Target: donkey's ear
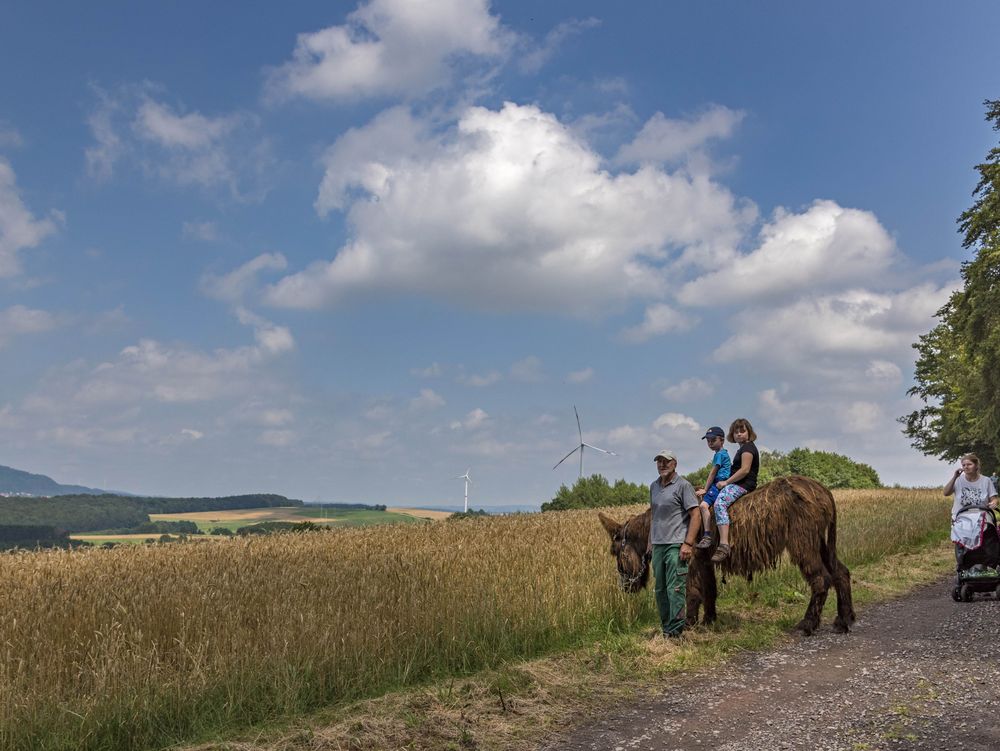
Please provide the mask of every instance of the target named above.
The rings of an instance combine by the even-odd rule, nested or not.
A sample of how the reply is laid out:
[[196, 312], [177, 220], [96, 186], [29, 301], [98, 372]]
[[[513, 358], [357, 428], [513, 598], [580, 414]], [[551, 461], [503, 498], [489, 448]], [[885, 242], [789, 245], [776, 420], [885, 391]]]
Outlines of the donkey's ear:
[[602, 512], [598, 512], [599, 519], [611, 538], [614, 539], [619, 532], [622, 525], [618, 523], [613, 519]]

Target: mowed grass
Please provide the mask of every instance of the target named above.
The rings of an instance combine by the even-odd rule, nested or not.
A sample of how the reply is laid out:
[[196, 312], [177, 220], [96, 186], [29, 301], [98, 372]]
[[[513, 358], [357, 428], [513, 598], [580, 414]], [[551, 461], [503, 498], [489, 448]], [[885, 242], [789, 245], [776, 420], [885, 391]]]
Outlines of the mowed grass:
[[[211, 736], [410, 685], [627, 634], [654, 622], [652, 593], [624, 597], [617, 588], [606, 535], [593, 510], [468, 520], [453, 523], [387, 526], [236, 540], [224, 545], [179, 544], [80, 551], [44, 551], [0, 556], [0, 749], [146, 749]], [[838, 494], [840, 555], [850, 565], [921, 547], [946, 535], [949, 507], [938, 491], [882, 490]], [[791, 601], [805, 602], [805, 588], [797, 572], [786, 565], [748, 585], [735, 581], [725, 588], [720, 608], [741, 609], [744, 628], [753, 628], [753, 610]], [[643, 508], [610, 510], [620, 519]]]

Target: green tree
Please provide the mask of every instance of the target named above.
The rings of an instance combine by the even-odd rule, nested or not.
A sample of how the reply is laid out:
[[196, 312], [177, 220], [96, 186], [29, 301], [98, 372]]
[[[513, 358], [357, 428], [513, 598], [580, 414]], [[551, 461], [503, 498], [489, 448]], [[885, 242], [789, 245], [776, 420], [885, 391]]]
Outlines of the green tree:
[[[814, 451], [803, 448], [796, 448], [787, 453], [776, 451], [760, 451], [760, 467], [758, 475], [758, 486], [781, 476], [794, 475], [804, 475], [817, 480], [830, 488], [870, 488], [881, 487], [881, 481], [876, 471], [869, 465], [857, 462], [845, 456], [830, 452]], [[696, 489], [704, 486], [712, 465], [708, 464], [700, 469], [685, 476]]]
[[[923, 406], [900, 418], [904, 432], [919, 451], [951, 461], [970, 451], [979, 455], [986, 473], [993, 474], [1000, 465], [1000, 150], [1000, 146], [991, 149], [984, 163], [976, 166], [980, 179], [973, 193], [975, 203], [958, 218], [964, 248], [975, 250], [975, 257], [962, 265], [963, 288], [955, 292], [938, 313], [940, 323], [913, 345], [918, 352], [915, 374], [916, 385], [908, 391], [923, 402]], [[1000, 100], [986, 100], [986, 118], [1000, 132]]]
[[561, 485], [554, 498], [541, 506], [542, 511], [547, 511], [590, 508], [609, 506], [649, 503], [649, 490], [647, 486], [631, 483], [623, 479], [618, 480], [612, 485], [602, 475], [594, 474], [589, 477], [579, 478], [570, 489], [565, 484]]
[[487, 517], [491, 515], [484, 509], [470, 509], [467, 511], [452, 513], [447, 519], [449, 521], [456, 521], [462, 519]]
[[874, 488], [881, 487], [881, 481], [876, 471], [869, 465], [857, 462], [845, 456], [831, 452], [817, 451], [801, 448], [795, 448], [786, 455], [787, 471], [781, 474], [794, 474], [812, 477], [830, 488]]

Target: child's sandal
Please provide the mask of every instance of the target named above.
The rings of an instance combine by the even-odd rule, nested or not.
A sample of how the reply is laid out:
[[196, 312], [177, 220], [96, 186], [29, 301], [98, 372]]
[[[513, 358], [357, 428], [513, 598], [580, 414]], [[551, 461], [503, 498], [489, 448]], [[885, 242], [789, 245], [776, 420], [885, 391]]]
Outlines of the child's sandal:
[[730, 555], [730, 547], [728, 544], [720, 543], [716, 551], [711, 558], [711, 563], [720, 563], [726, 560]]

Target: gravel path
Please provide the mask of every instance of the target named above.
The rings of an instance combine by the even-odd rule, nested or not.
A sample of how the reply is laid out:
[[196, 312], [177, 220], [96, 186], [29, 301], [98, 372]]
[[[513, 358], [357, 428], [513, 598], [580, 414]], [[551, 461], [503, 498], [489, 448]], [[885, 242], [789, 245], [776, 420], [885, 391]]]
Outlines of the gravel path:
[[541, 747], [545, 751], [688, 751], [708, 749], [723, 751], [795, 750], [876, 751], [892, 749], [998, 751], [1000, 739], [1000, 601], [980, 594], [973, 603], [954, 603], [950, 596], [952, 579], [919, 589], [902, 599], [865, 608], [850, 635], [833, 634], [828, 619], [814, 637], [799, 637], [775, 651], [744, 655], [713, 673], [695, 673], [680, 677], [664, 693], [635, 705], [615, 708], [609, 714], [559, 740]]

